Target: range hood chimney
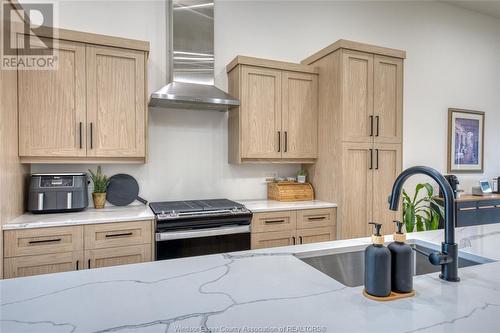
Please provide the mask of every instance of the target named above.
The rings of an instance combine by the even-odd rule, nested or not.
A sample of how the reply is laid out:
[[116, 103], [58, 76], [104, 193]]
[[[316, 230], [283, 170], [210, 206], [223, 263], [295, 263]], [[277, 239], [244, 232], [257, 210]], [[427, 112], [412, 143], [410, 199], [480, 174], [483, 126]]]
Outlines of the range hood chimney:
[[167, 5], [169, 45], [170, 61], [169, 79], [170, 83], [152, 94], [149, 105], [154, 107], [181, 108], [226, 111], [231, 107], [240, 105], [238, 100], [214, 86], [214, 0], [168, 0]]

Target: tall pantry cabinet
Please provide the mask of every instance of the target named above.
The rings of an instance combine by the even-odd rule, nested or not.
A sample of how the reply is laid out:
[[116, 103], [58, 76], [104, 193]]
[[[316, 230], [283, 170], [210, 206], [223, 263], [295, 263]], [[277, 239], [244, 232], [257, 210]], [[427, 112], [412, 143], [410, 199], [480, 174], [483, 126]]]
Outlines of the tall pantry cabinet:
[[343, 239], [368, 236], [371, 232], [368, 222], [375, 221], [383, 224], [382, 232], [387, 235], [394, 231], [393, 221], [402, 214], [389, 211], [387, 200], [395, 179], [402, 169], [403, 72], [404, 51], [385, 48], [343, 40], [340, 40], [304, 60], [302, 64], [312, 65], [319, 69], [319, 109], [318, 132], [318, 156], [316, 164], [306, 166], [310, 178], [315, 188], [316, 198], [339, 203], [337, 235], [339, 239]]

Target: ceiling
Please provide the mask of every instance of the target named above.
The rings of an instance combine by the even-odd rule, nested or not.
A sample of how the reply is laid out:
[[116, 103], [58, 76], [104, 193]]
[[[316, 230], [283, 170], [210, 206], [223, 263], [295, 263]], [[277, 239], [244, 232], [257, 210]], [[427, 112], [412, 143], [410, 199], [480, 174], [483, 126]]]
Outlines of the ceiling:
[[455, 0], [451, 1], [442, 1], [462, 8], [467, 9], [484, 14], [498, 18], [500, 18], [500, 0], [494, 0], [484, 1], [480, 0], [476, 1], [468, 1]]

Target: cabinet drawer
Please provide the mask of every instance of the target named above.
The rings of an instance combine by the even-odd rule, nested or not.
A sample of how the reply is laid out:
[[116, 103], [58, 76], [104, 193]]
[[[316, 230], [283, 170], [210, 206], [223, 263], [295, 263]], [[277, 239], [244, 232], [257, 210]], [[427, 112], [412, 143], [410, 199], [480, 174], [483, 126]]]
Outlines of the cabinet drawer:
[[335, 229], [332, 225], [332, 227], [314, 228], [306, 229], [302, 229], [297, 231], [297, 236], [298, 244], [306, 244], [320, 242], [330, 241], [335, 239]]
[[4, 253], [5, 257], [14, 257], [23, 256], [78, 251], [83, 249], [83, 229], [78, 225], [73, 227], [42, 228], [19, 230], [8, 230], [4, 232]]
[[151, 245], [147, 244], [145, 245], [141, 245], [120, 247], [89, 250], [85, 251], [85, 256], [87, 268], [96, 268], [113, 266], [138, 263], [152, 261], [152, 252]]
[[112, 223], [104, 224], [98, 224], [85, 226], [85, 249], [94, 249], [109, 248], [123, 246], [135, 245], [151, 243], [152, 233], [151, 221], [139, 221], [135, 222]]
[[324, 227], [331, 227], [335, 225], [336, 219], [336, 209], [314, 209], [310, 210], [301, 210], [297, 211], [297, 229], [315, 228]]
[[283, 211], [281, 212], [274, 212], [260, 213], [254, 214], [252, 221], [252, 232], [261, 232], [284, 231], [296, 230], [296, 211]]
[[287, 246], [296, 244], [296, 238], [295, 231], [274, 231], [276, 232], [254, 233], [251, 234], [251, 249], [256, 249], [276, 247]]
[[43, 274], [63, 272], [76, 270], [84, 268], [83, 265], [83, 251], [75, 251], [77, 252], [58, 253], [41, 255], [17, 257], [15, 258], [6, 258], [4, 262], [4, 274], [5, 278], [10, 278], [30, 276]]

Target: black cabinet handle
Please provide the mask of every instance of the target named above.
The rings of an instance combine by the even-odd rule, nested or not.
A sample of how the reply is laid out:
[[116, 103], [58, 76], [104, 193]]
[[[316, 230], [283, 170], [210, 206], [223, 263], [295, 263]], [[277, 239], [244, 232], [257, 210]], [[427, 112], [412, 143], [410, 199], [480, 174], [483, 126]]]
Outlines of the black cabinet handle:
[[375, 149], [376, 153], [376, 170], [380, 169], [379, 168], [379, 149]]
[[93, 124], [91, 121], [90, 126], [90, 149], [93, 149]]
[[91, 259], [88, 259], [88, 267], [90, 270], [91, 266]]
[[81, 121], [79, 124], [79, 144], [81, 150], [83, 147], [83, 124]]
[[378, 115], [374, 118], [376, 118], [376, 135], [378, 138], [379, 134], [379, 129], [380, 117]]
[[373, 149], [369, 149], [370, 157], [369, 170], [373, 170]]
[[373, 124], [374, 118], [374, 116], [372, 115], [368, 116], [370, 117], [370, 137], [374, 136], [373, 135], [373, 130], [374, 122]]
[[292, 236], [293, 245], [296, 245], [296, 240], [295, 236]]
[[303, 244], [303, 240], [302, 236], [299, 236], [299, 243], [302, 244]]
[[129, 232], [125, 233], [111, 234], [107, 234], [106, 233], [105, 238], [122, 237], [127, 236], [132, 236], [133, 234], [132, 232]]
[[77, 260], [76, 263], [76, 270], [79, 270], [79, 260]]
[[33, 241], [29, 241], [29, 244], [33, 244], [48, 243], [59, 242], [63, 239], [60, 238], [55, 239], [39, 240]]
[[284, 223], [286, 221], [283, 219], [279, 219], [281, 220], [266, 220], [265, 223], [268, 224], [280, 223]]
[[278, 131], [278, 152], [281, 152], [281, 131]]
[[322, 217], [308, 217], [308, 220], [323, 220], [327, 217], [324, 216], [320, 216]]
[[285, 137], [284, 139], [285, 141], [284, 152], [287, 152], [287, 131], [284, 132]]

